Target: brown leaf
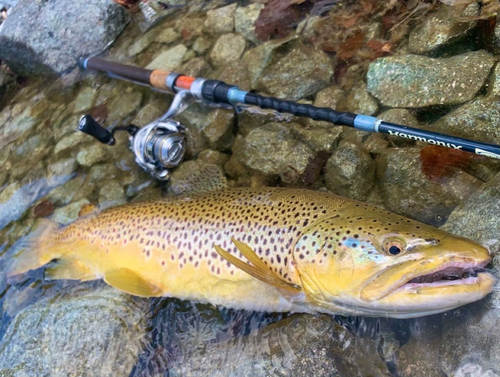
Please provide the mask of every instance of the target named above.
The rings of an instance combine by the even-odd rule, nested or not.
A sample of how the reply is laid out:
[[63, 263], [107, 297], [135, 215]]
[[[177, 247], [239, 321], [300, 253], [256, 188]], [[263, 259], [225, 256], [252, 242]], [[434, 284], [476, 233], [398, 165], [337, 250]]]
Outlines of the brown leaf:
[[459, 150], [451, 149], [433, 145], [428, 145], [420, 151], [421, 164], [422, 173], [431, 181], [438, 181], [443, 178], [453, 176], [455, 170], [467, 168], [470, 163], [483, 158], [478, 155]]
[[358, 32], [350, 37], [344, 42], [339, 45], [337, 53], [337, 57], [341, 60], [345, 61], [356, 56], [358, 50], [364, 46], [365, 40], [365, 34], [362, 32]]
[[88, 114], [94, 118], [97, 122], [101, 124], [105, 122], [108, 116], [107, 102], [106, 100], [103, 104], [96, 106], [89, 110]]
[[46, 199], [45, 199], [37, 205], [34, 209], [33, 213], [35, 218], [45, 217], [48, 216], [54, 212], [55, 207], [53, 203]]

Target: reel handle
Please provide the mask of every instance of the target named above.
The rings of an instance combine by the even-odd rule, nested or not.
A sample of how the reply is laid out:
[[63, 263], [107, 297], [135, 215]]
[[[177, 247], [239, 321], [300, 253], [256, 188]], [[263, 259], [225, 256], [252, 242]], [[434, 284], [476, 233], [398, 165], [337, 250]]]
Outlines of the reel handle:
[[105, 128], [100, 125], [93, 117], [87, 114], [82, 116], [79, 121], [78, 129], [83, 132], [89, 134], [102, 143], [110, 145], [115, 145], [115, 138], [113, 137], [113, 133], [109, 131]]

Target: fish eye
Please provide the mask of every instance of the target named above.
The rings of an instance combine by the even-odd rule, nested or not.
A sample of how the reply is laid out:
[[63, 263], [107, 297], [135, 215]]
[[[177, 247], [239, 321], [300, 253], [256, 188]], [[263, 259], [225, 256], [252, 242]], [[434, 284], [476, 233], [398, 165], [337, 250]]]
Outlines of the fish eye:
[[389, 255], [394, 256], [399, 255], [406, 251], [406, 244], [399, 239], [389, 238], [391, 239], [387, 239], [384, 243], [384, 249]]
[[397, 255], [403, 252], [402, 248], [401, 247], [396, 245], [391, 245], [388, 250], [389, 254], [393, 255]]

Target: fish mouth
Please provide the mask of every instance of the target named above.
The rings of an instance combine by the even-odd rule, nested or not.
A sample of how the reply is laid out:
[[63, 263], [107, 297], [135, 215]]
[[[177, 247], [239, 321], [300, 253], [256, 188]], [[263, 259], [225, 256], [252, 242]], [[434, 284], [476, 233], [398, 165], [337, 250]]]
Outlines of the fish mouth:
[[377, 301], [395, 293], [423, 293], [423, 291], [436, 292], [431, 290], [437, 288], [441, 289], [441, 294], [446, 293], [442, 290], [447, 289], [447, 295], [453, 295], [455, 290], [459, 289], [459, 287], [473, 286], [486, 280], [494, 280], [493, 275], [485, 271], [484, 267], [490, 262], [491, 258], [478, 259], [466, 258], [459, 260], [456, 259], [442, 263], [434, 262], [434, 267], [424, 268], [427, 263], [419, 261], [408, 262], [385, 270], [361, 290], [360, 295], [361, 299], [368, 302]]
[[470, 285], [478, 283], [482, 274], [489, 274], [485, 268], [489, 261], [479, 263], [453, 262], [448, 263], [439, 267], [434, 270], [421, 275], [415, 276], [404, 283], [396, 290], [418, 288], [431, 288], [451, 286], [462, 285]]

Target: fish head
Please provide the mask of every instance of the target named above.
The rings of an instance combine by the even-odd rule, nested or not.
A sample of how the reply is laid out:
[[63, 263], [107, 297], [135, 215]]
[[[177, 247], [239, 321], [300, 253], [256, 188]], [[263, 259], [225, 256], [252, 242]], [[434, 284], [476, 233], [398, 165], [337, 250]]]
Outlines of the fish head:
[[384, 316], [396, 318], [411, 318], [443, 312], [483, 298], [492, 291], [496, 278], [483, 269], [491, 260], [488, 249], [473, 241], [363, 203], [359, 204], [340, 210], [333, 216], [320, 218], [304, 230], [294, 246], [294, 266], [301, 280], [302, 288], [309, 299], [327, 311], [349, 315]]

